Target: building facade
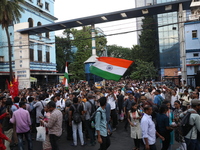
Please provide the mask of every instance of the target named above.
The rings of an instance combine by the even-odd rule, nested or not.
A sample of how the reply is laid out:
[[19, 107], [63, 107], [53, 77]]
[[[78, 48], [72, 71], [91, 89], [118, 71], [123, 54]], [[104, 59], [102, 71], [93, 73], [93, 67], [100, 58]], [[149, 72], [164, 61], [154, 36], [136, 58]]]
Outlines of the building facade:
[[[153, 17], [157, 20], [158, 32], [158, 39], [159, 59], [159, 67], [161, 79], [165, 78], [165, 77], [169, 79], [170, 78], [178, 77], [178, 73], [181, 69], [180, 52], [179, 34], [178, 19], [178, 12], [171, 12], [167, 13], [159, 14]], [[157, 4], [175, 1], [177, 0], [136, 0], [136, 7], [139, 7], [144, 6]], [[137, 25], [138, 29], [141, 29], [142, 22], [141, 18], [137, 18]], [[185, 14], [184, 19], [186, 19], [190, 11], [188, 9]], [[138, 38], [141, 32], [139, 30], [138, 34]], [[170, 69], [172, 73], [169, 75]]]
[[200, 21], [194, 21], [192, 22], [186, 22], [185, 25], [185, 40], [186, 58], [187, 72], [188, 78], [191, 83], [191, 84], [195, 85], [196, 82], [198, 82], [198, 75], [200, 75]]
[[[30, 80], [30, 77], [34, 77], [38, 79], [36, 80], [41, 83], [45, 83], [51, 81], [51, 80], [55, 82], [56, 76], [56, 60], [55, 41], [55, 37], [54, 32], [50, 32], [39, 34], [31, 35], [27, 35], [27, 40], [22, 38], [19, 34], [19, 41], [15, 38], [17, 33], [15, 29], [16, 24], [9, 27], [9, 31], [11, 39], [12, 49], [12, 67], [16, 77], [18, 77], [19, 80], [25, 78]], [[54, 23], [53, 22], [58, 19], [54, 15], [54, 4], [55, 0], [25, 0], [25, 3], [19, 5], [23, 8], [24, 12], [21, 13], [20, 23], [27, 23], [27, 27], [29, 28], [46, 24]], [[1, 82], [4, 82], [9, 76], [8, 50], [6, 32], [0, 28], [0, 74], [3, 79]], [[28, 74], [22, 70], [29, 68], [30, 74]], [[24, 60], [25, 57], [29, 59], [28, 63]], [[20, 29], [20, 25], [18, 25], [17, 29]], [[31, 87], [28, 84], [26, 88]], [[18, 68], [18, 71], [15, 70]]]

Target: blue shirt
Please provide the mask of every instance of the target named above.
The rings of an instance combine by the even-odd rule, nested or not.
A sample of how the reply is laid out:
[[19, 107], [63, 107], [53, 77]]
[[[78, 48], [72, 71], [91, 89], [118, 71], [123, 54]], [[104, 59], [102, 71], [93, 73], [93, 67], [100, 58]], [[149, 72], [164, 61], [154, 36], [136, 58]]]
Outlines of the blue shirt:
[[106, 112], [106, 117], [107, 123], [108, 123], [110, 119], [111, 107], [109, 103], [107, 103], [105, 108]]
[[[14, 112], [19, 109], [14, 105], [12, 105], [11, 110], [13, 112]], [[15, 104], [19, 106], [19, 103], [15, 103]]]
[[168, 127], [169, 127], [169, 119], [166, 114], [157, 114], [156, 120], [157, 122], [157, 129], [159, 133], [165, 133], [169, 131], [165, 128]]
[[103, 113], [97, 112], [95, 118], [95, 129], [98, 131], [100, 131], [100, 135], [104, 137], [107, 137], [107, 125], [106, 116], [106, 112], [105, 108], [104, 110], [100, 107], [96, 110], [98, 111], [98, 110], [102, 112]]
[[164, 99], [163, 99], [161, 95], [156, 95], [154, 98], [154, 103], [158, 105], [159, 107], [161, 105]]

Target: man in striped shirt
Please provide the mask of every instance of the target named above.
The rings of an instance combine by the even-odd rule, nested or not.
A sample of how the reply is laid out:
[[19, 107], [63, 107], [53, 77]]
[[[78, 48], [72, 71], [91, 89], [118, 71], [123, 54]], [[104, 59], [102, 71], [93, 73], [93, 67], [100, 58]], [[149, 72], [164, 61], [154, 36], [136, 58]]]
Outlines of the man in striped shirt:
[[50, 141], [52, 148], [52, 150], [59, 150], [59, 148], [57, 142], [60, 137], [62, 133], [62, 122], [63, 118], [62, 113], [61, 111], [56, 109], [56, 105], [55, 102], [51, 101], [47, 104], [47, 108], [51, 113], [51, 115], [49, 120], [48, 123], [43, 121], [42, 119], [41, 122], [45, 127], [47, 127], [49, 130], [49, 135]]

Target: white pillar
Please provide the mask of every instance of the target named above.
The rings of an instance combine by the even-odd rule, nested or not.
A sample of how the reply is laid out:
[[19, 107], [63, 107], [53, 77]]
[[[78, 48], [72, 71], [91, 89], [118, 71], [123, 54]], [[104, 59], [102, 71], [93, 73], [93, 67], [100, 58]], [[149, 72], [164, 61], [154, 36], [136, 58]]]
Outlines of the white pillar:
[[184, 79], [187, 83], [187, 75], [186, 60], [186, 54], [185, 47], [184, 32], [184, 23], [182, 23], [186, 20], [184, 19], [185, 17], [185, 13], [183, 11], [183, 7], [181, 2], [179, 5], [178, 19], [179, 25], [178, 23], [179, 27], [179, 36], [180, 48], [180, 52], [181, 66], [182, 70], [181, 68], [182, 81], [182, 83]]
[[96, 39], [95, 36], [96, 38], [95, 29], [95, 25], [93, 24], [91, 25], [91, 29], [92, 43], [92, 56], [96, 56]]

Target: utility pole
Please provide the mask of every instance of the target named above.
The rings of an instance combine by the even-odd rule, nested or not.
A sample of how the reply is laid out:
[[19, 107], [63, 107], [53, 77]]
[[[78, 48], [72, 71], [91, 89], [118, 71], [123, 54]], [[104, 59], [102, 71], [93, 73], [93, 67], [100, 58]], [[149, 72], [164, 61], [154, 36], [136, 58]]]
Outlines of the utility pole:
[[186, 20], [184, 18], [186, 17], [184, 15], [182, 3], [180, 3], [179, 6], [178, 16], [178, 20], [179, 24], [178, 23], [179, 29], [179, 35], [180, 51], [181, 67], [182, 82], [182, 84], [185, 79], [186, 82], [187, 84], [187, 75], [186, 60], [185, 42], [184, 37], [184, 23], [182, 23]]

